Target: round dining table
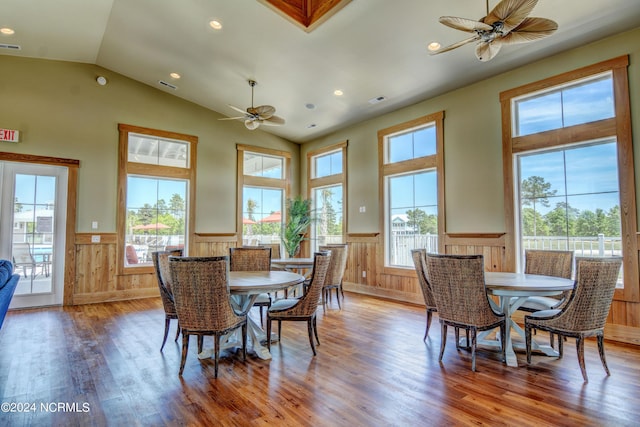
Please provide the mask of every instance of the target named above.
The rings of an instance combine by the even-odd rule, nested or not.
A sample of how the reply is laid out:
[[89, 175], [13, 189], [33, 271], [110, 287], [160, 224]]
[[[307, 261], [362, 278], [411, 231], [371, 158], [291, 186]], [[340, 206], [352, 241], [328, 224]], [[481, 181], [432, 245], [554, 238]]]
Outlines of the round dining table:
[[[521, 337], [523, 346], [525, 335], [524, 330], [512, 318], [512, 314], [531, 296], [553, 296], [558, 295], [565, 291], [574, 290], [575, 280], [556, 277], [530, 274], [507, 272], [485, 272], [485, 284], [488, 294], [499, 297], [499, 306], [495, 306], [494, 300], [488, 298], [495, 310], [505, 314], [507, 331], [505, 344], [506, 362], [508, 366], [518, 366], [514, 346], [519, 346], [512, 339], [510, 331], [514, 331]], [[545, 345], [532, 341], [532, 348], [549, 356], [558, 356], [558, 352], [549, 345]], [[499, 341], [485, 339], [488, 332], [479, 335], [477, 343], [493, 346], [500, 346]]]
[[[248, 351], [252, 351], [260, 358], [266, 360], [272, 357], [266, 345], [266, 333], [258, 322], [251, 318], [248, 313], [259, 294], [279, 291], [304, 282], [304, 276], [288, 271], [230, 271], [229, 276], [229, 285], [231, 296], [231, 302], [234, 309], [238, 314], [247, 316]], [[241, 329], [237, 329], [221, 338], [221, 350], [226, 350], [242, 346]], [[212, 357], [213, 349], [204, 349], [198, 356], [201, 359]]]

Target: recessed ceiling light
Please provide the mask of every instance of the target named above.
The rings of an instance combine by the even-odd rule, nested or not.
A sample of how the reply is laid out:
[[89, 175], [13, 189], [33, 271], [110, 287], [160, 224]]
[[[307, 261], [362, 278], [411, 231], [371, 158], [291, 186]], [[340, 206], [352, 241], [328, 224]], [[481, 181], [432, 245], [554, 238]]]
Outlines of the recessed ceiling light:
[[311, 110], [316, 108], [314, 104], [310, 103], [309, 103], [305, 104], [305, 106], [306, 108]]
[[7, 27], [2, 27], [4, 28], [0, 28], [0, 33], [4, 34], [5, 35], [12, 35], [16, 32], [12, 29]]
[[315, 128], [317, 125], [314, 123], [310, 124], [307, 126], [308, 129]]
[[428, 49], [431, 51], [435, 51], [439, 49], [440, 49], [441, 46], [440, 43], [436, 42], [432, 42], [428, 44]]
[[344, 94], [342, 90], [338, 89], [337, 88], [334, 92], [334, 95], [337, 96], [342, 96]]
[[209, 24], [213, 29], [220, 30], [222, 27], [222, 25], [220, 21], [216, 20], [213, 20], [209, 22]]
[[173, 72], [169, 74], [171, 75], [170, 76], [175, 79], [180, 79], [181, 77], [181, 75], [177, 73]]

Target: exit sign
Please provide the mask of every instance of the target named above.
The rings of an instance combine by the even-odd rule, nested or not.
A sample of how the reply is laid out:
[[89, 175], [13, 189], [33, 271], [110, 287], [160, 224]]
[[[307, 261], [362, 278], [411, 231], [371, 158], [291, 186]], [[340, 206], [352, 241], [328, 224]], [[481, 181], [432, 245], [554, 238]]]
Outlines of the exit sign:
[[19, 142], [19, 131], [15, 130], [5, 129], [1, 129], [0, 127], [0, 141], [15, 142]]

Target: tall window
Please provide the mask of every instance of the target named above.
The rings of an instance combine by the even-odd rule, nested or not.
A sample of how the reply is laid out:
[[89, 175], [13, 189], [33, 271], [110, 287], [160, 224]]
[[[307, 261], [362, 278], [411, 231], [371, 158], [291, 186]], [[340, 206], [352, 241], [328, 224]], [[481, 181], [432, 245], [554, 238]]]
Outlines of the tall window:
[[[626, 66], [627, 57], [622, 57], [500, 94], [503, 107], [510, 122], [502, 124], [511, 136], [505, 140], [505, 203], [516, 208], [507, 215], [507, 252], [517, 253], [509, 266], [523, 268], [524, 251], [528, 249], [571, 250], [578, 256], [623, 256], [624, 281], [620, 280], [619, 287], [624, 289], [624, 283], [637, 283], [637, 257], [634, 177], [631, 144]], [[617, 292], [620, 298], [626, 290], [620, 288]]]
[[186, 251], [192, 223], [190, 216], [192, 209], [195, 166], [192, 162], [198, 138], [191, 136], [120, 124], [119, 128], [120, 134], [120, 160], [118, 218], [119, 264], [121, 273], [139, 273], [152, 269], [151, 255], [153, 251], [175, 248], [182, 248]]
[[290, 154], [274, 150], [238, 145], [238, 188], [240, 205], [238, 210], [240, 214], [239, 222], [241, 229], [239, 245], [280, 244], [282, 225], [284, 218], [283, 214], [285, 201], [288, 194], [288, 173], [290, 166]]
[[346, 154], [347, 142], [345, 142], [311, 152], [307, 154], [308, 183], [309, 195], [312, 201], [312, 209], [316, 220], [311, 231], [311, 252], [316, 251], [322, 245], [336, 243], [343, 243], [344, 239], [345, 225], [344, 214], [345, 210], [346, 162]]
[[413, 268], [411, 249], [425, 248], [430, 252], [440, 252], [444, 230], [443, 159], [443, 125], [444, 113], [440, 112], [385, 129], [378, 131], [381, 177], [381, 185], [384, 195], [381, 211], [384, 212], [381, 227], [384, 231], [384, 267]]

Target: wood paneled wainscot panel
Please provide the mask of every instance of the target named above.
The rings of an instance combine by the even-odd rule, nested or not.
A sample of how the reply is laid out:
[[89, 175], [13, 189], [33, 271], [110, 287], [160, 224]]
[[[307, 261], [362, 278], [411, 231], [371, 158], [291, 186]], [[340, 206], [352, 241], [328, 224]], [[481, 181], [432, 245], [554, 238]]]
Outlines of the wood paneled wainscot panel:
[[[73, 291], [73, 304], [82, 304], [151, 297], [159, 295], [156, 278], [153, 273], [120, 276], [116, 274], [117, 234], [97, 233], [78, 233], [75, 240], [76, 262], [76, 273]], [[91, 241], [92, 236], [100, 236], [100, 242], [95, 244]]]
[[237, 246], [237, 233], [196, 233], [192, 247], [193, 249], [191, 256], [224, 256], [229, 255], [229, 248]]

